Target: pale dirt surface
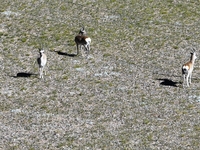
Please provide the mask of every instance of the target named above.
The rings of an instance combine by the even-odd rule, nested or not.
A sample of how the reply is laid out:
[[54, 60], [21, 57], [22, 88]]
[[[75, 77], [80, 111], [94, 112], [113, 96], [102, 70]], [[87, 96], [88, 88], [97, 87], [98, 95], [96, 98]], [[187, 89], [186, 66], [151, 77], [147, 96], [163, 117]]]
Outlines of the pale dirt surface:
[[[190, 88], [182, 88], [181, 68], [182, 64], [189, 60], [191, 47], [196, 48], [199, 54], [200, 32], [199, 20], [200, 10], [199, 1], [178, 1], [168, 0], [164, 2], [160, 1], [130, 0], [125, 1], [113, 0], [85, 0], [75, 1], [53, 0], [49, 1], [39, 0], [6, 0], [1, 2], [0, 9], [0, 65], [1, 69], [0, 84], [0, 149], [5, 150], [40, 150], [101, 149], [143, 149], [147, 150], [160, 149], [200, 149], [200, 94], [199, 81], [200, 71], [198, 58], [196, 62]], [[83, 50], [81, 56], [76, 56], [76, 47], [73, 39], [83, 24], [92, 41], [90, 55], [86, 58]], [[42, 80], [38, 78], [38, 67], [35, 61], [39, 55], [38, 48], [44, 48], [48, 58], [46, 69], [47, 73]]]

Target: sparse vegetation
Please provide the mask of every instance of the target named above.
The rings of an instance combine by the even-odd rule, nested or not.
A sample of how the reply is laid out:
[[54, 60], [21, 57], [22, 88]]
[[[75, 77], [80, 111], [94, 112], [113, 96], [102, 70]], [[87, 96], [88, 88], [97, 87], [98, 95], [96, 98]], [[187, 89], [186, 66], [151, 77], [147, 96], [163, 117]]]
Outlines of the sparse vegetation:
[[[7, 150], [19, 150], [23, 149], [32, 150], [40, 149], [45, 150], [74, 149], [199, 149], [200, 133], [200, 112], [199, 63], [198, 58], [193, 72], [192, 85], [188, 88], [182, 88], [181, 64], [189, 59], [191, 47], [197, 48], [197, 58], [199, 53], [200, 33], [199, 18], [200, 12], [199, 1], [175, 0], [158, 1], [154, 0], [128, 0], [124, 1], [116, 0], [83, 0], [61, 1], [53, 0], [49, 1], [27, 0], [18, 1], [4, 0], [0, 6], [0, 63], [1, 70], [0, 83], [0, 149]], [[84, 57], [84, 50], [77, 58], [74, 37], [84, 24], [88, 36], [92, 39], [90, 52], [88, 58]], [[47, 73], [43, 81], [38, 78], [38, 69], [35, 63], [38, 56], [38, 48], [44, 48], [48, 59], [47, 68]], [[19, 73], [31, 76], [16, 76]]]

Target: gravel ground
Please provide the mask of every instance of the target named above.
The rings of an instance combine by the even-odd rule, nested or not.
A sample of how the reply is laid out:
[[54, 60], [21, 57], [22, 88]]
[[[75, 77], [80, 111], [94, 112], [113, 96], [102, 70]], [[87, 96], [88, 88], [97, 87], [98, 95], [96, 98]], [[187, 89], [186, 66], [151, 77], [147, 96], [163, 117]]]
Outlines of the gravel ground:
[[[177, 0], [158, 1], [154, 0], [128, 0], [124, 1], [114, 0], [71, 0], [67, 2], [63, 0], [19, 0], [3, 0], [0, 6], [0, 65], [1, 69], [0, 84], [0, 150], [40, 150], [101, 149], [143, 149], [147, 150], [160, 149], [164, 150], [173, 149], [199, 149], [200, 131], [200, 95], [199, 78], [200, 73], [198, 57], [195, 63], [191, 87], [182, 87], [181, 65], [189, 60], [192, 47], [197, 50], [197, 58], [199, 53], [200, 33], [199, 20], [200, 12], [199, 1]], [[87, 57], [83, 49], [80, 55], [76, 57], [76, 49], [74, 38], [83, 25], [92, 41], [90, 53]], [[48, 58], [44, 79], [39, 79], [38, 70], [36, 60], [39, 55], [38, 48], [43, 48]]]

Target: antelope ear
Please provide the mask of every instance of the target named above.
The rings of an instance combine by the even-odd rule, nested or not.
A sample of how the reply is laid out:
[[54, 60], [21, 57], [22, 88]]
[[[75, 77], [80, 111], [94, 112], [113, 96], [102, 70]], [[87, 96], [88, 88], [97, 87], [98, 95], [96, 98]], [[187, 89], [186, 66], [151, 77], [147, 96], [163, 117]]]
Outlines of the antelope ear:
[[84, 27], [81, 27], [80, 31], [83, 32], [84, 32]]
[[39, 52], [42, 53], [44, 53], [44, 49], [39, 48]]

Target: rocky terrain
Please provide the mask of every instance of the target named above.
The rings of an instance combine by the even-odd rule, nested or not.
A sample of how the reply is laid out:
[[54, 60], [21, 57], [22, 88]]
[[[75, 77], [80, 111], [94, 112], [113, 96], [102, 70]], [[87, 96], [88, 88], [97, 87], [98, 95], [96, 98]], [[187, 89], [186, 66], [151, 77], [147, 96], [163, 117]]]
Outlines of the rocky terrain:
[[[200, 12], [199, 1], [191, 0], [168, 0], [164, 1], [148, 0], [128, 0], [124, 1], [116, 0], [72, 0], [68, 1], [60, 0], [3, 0], [0, 6], [0, 66], [1, 70], [0, 81], [0, 150], [40, 150], [101, 149], [136, 149], [141, 150], [166, 149], [199, 149], [200, 133], [200, 92], [199, 81], [200, 73], [198, 57], [195, 63], [191, 86], [183, 88], [182, 84], [181, 65], [189, 60], [191, 49], [195, 48], [199, 56], [200, 31], [199, 20]], [[87, 57], [83, 49], [80, 55], [76, 57], [76, 49], [74, 38], [83, 25], [92, 41], [90, 53]], [[36, 60], [39, 55], [38, 48], [43, 48], [48, 58], [44, 79], [39, 79], [38, 68]]]

